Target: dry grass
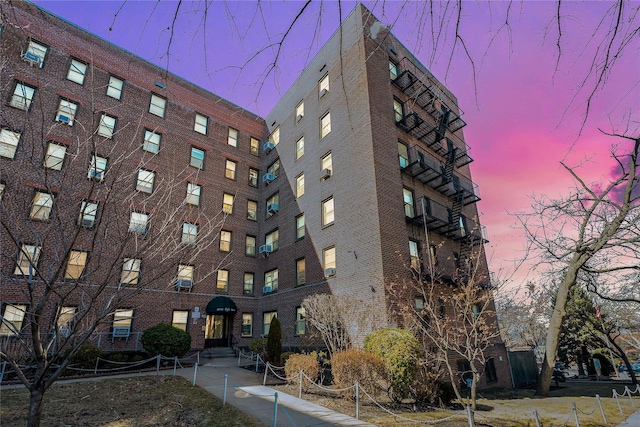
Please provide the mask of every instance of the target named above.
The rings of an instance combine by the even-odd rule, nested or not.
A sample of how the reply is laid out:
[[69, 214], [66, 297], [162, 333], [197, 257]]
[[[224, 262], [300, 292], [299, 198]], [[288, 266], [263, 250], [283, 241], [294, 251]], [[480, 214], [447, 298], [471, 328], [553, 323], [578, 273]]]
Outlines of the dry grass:
[[[126, 378], [97, 380], [54, 385], [45, 395], [42, 427], [67, 425], [76, 427], [91, 426], [113, 427], [164, 426], [179, 426], [183, 427], [200, 426], [206, 427], [221, 426], [264, 426], [230, 405], [222, 406], [221, 400], [199, 387], [193, 387], [185, 378], [170, 376], [142, 376]], [[28, 394], [25, 388], [3, 390], [1, 394], [0, 425], [5, 426], [25, 425], [27, 417]]]
[[[620, 402], [624, 414], [620, 414], [617, 403], [612, 397], [613, 387], [620, 393], [624, 393], [624, 386], [591, 382], [562, 382], [560, 388], [552, 388], [549, 398], [536, 398], [533, 390], [493, 390], [481, 391], [482, 398], [478, 400], [479, 408], [475, 415], [476, 426], [509, 427], [532, 427], [536, 426], [532, 411], [536, 409], [541, 425], [562, 425], [569, 419], [567, 425], [575, 425], [575, 420], [571, 405], [575, 402], [581, 427], [599, 427], [605, 425], [595, 397], [599, 394], [608, 421], [607, 425], [615, 426], [640, 407], [640, 396], [635, 395], [635, 409], [627, 397], [621, 398]], [[450, 421], [440, 422], [436, 425], [444, 427], [457, 427], [468, 424], [466, 412], [437, 408], [417, 408], [411, 403], [393, 406], [388, 400], [380, 403], [394, 413], [415, 421], [408, 421], [384, 412], [365, 397], [360, 396], [360, 419], [381, 427], [394, 426], [415, 426], [417, 421], [433, 421], [454, 416]], [[304, 399], [348, 415], [355, 416], [355, 402], [337, 397], [331, 393], [322, 392], [316, 389], [303, 395]], [[272, 386], [281, 391], [298, 396], [298, 386]]]

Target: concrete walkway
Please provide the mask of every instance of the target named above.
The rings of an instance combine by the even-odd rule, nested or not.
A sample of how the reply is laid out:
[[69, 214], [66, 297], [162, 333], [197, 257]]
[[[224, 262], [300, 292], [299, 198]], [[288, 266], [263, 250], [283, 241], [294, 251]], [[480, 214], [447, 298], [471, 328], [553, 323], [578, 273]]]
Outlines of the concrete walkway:
[[[237, 358], [202, 359], [196, 377], [196, 384], [222, 399], [224, 392], [224, 376], [227, 375], [227, 390], [226, 401], [259, 421], [269, 426], [274, 426], [274, 402], [276, 390], [261, 385], [263, 380], [263, 374], [259, 374], [237, 366]], [[345, 426], [376, 427], [346, 415], [338, 413], [282, 392], [277, 392], [277, 410], [275, 414], [276, 426], [289, 427]], [[194, 368], [177, 369], [177, 374], [191, 381], [193, 380]]]
[[638, 410], [629, 417], [622, 423], [617, 426], [618, 427], [639, 427], [640, 425], [640, 410]]

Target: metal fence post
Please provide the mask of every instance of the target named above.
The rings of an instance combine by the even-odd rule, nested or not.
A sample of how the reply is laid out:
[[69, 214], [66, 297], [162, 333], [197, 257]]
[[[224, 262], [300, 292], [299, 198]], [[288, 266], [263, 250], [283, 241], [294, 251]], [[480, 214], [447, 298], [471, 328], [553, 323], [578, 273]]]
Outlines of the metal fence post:
[[576, 426], [576, 427], [580, 427], [578, 416], [577, 409], [575, 402], [572, 402], [572, 410], [574, 415]]
[[174, 361], [173, 376], [177, 375], [176, 374], [176, 372], [178, 360], [177, 356], [174, 356]]
[[303, 372], [304, 371], [300, 370], [299, 377], [299, 397], [301, 400], [302, 396], [302, 386], [303, 376]]
[[269, 362], [267, 362], [265, 366], [265, 371], [263, 379], [263, 386], [267, 385], [266, 384], [266, 380], [269, 367]]
[[603, 418], [604, 424], [607, 424], [607, 419], [601, 402], [600, 397], [597, 393], [596, 395], [596, 399], [601, 412]]
[[161, 360], [161, 355], [157, 355], [156, 358], [156, 374], [159, 375], [159, 372]]
[[616, 390], [614, 388], [613, 393], [613, 399], [614, 397], [616, 401], [619, 409], [620, 414], [623, 414], [623, 410], [622, 409], [618, 398], [618, 394]]
[[536, 409], [534, 409], [533, 412], [534, 417], [536, 425], [536, 427], [541, 427], [540, 420], [539, 422], [538, 414]]
[[277, 406], [278, 394], [276, 391], [274, 394], [274, 402], [273, 421], [273, 427], [276, 427], [277, 423]]
[[7, 361], [6, 360], [2, 362], [2, 366], [0, 374], [0, 382], [2, 382], [6, 368]]
[[473, 412], [470, 405], [467, 405], [467, 411], [469, 427], [474, 427]]
[[100, 358], [98, 357], [96, 360], [96, 362], [94, 370], [94, 374], [97, 374], [98, 368], [98, 366]]
[[226, 373], [224, 376], [224, 380], [223, 397], [222, 401], [223, 407], [226, 403], [227, 391], [228, 380], [228, 376]]
[[356, 419], [359, 419], [359, 383], [357, 380], [355, 384], [356, 396]]
[[192, 386], [195, 386], [196, 384], [196, 376], [198, 365], [198, 363], [197, 362], [194, 366], [194, 371], [192, 383]]
[[631, 390], [627, 387], [629, 386], [625, 386], [625, 394], [629, 393], [628, 394], [631, 404], [634, 408], [636, 407], [634, 402]]

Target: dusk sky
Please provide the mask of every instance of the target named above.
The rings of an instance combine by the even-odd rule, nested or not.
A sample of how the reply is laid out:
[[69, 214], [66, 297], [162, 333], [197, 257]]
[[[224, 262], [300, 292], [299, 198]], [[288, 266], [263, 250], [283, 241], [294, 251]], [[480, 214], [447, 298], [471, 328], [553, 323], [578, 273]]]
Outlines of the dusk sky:
[[[514, 261], [522, 257], [525, 243], [522, 230], [516, 229], [516, 220], [510, 213], [528, 210], [532, 194], [554, 196], [567, 193], [573, 181], [558, 163], [562, 160], [572, 167], [583, 162], [580, 173], [589, 183], [605, 182], [615, 170], [609, 154], [612, 144], [624, 142], [599, 134], [598, 129], [638, 136], [640, 125], [640, 39], [636, 33], [591, 101], [591, 111], [579, 137], [587, 99], [596, 79], [592, 78], [579, 90], [597, 48], [602, 52], [601, 39], [613, 18], [610, 1], [562, 2], [561, 59], [554, 73], [558, 56], [556, 1], [516, 1], [511, 4], [509, 25], [501, 28], [509, 2], [464, 1], [459, 31], [475, 64], [477, 91], [474, 87], [473, 69], [460, 44], [450, 59], [456, 21], [453, 2], [434, 3], [435, 12], [443, 14], [448, 36], [441, 35], [434, 47], [428, 16], [417, 18], [422, 2], [366, 1], [362, 3], [406, 45], [457, 97], [467, 125], [463, 130], [472, 157], [471, 172], [480, 189], [479, 213], [488, 231], [490, 267], [500, 278], [513, 269]], [[283, 45], [277, 66], [266, 75], [278, 46], [267, 47], [280, 39], [305, 3], [301, 1], [262, 1], [259, 8], [254, 1], [183, 2], [175, 26], [169, 57], [167, 53], [171, 25], [177, 2], [127, 1], [34, 1], [41, 7], [208, 90], [258, 114], [266, 115], [340, 23], [337, 1], [313, 1], [296, 22]], [[622, 21], [622, 30], [640, 27], [639, 3], [635, 0], [624, 7], [637, 9], [632, 22]], [[343, 20], [356, 4], [345, 0], [341, 4]], [[514, 287], [527, 278], [527, 267], [512, 278]], [[204, 3], [210, 3], [205, 22]], [[599, 23], [603, 27], [591, 38]], [[253, 56], [254, 60], [241, 68]]]

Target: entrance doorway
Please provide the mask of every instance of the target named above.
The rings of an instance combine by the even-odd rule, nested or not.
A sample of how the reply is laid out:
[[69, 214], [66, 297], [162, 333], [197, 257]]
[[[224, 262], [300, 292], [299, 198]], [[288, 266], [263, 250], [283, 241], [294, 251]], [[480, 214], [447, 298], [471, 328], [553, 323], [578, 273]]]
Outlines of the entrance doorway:
[[236, 305], [229, 297], [219, 296], [210, 301], [206, 308], [205, 343], [205, 348], [214, 347], [231, 347], [233, 343], [232, 327], [234, 314], [236, 313], [237, 309]]

